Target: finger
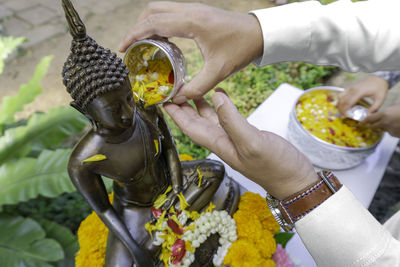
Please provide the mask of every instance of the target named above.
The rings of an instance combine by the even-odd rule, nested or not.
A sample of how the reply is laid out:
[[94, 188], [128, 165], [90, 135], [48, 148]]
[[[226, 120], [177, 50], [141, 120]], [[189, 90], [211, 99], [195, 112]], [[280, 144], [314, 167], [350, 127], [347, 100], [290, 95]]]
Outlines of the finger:
[[200, 116], [201, 116], [208, 119], [210, 121], [215, 123], [216, 125], [219, 124], [218, 117], [215, 111], [204, 98], [198, 98], [200, 99], [195, 99], [194, 102], [196, 106], [198, 112]]
[[382, 119], [383, 114], [381, 112], [377, 112], [367, 116], [362, 122], [365, 124], [372, 124]]
[[210, 147], [213, 141], [213, 136], [220, 135], [221, 129], [218, 129], [218, 126], [212, 123], [205, 118], [201, 117], [189, 104], [179, 105], [169, 103], [164, 105], [165, 110], [171, 117], [182, 131], [188, 136], [195, 142], [199, 144], [208, 148]]
[[234, 104], [232, 103], [227, 95], [220, 91], [217, 91], [212, 97], [213, 102], [217, 113], [218, 114], [219, 122], [232, 141], [239, 153], [245, 150], [254, 149], [253, 145], [258, 146], [254, 143], [259, 140], [258, 136], [259, 132], [257, 128], [248, 123], [246, 119], [240, 114]]
[[128, 33], [124, 39], [120, 44], [119, 49], [120, 52], [125, 52], [126, 48], [131, 44], [136, 41], [150, 37], [156, 35], [163, 37], [178, 37], [193, 38], [191, 29], [189, 28], [191, 27], [187, 20], [181, 16], [171, 13], [158, 13], [156, 14], [152, 14], [148, 16], [143, 20], [134, 26], [134, 29], [129, 33]]
[[385, 130], [385, 126], [383, 121], [382, 120], [378, 120], [380, 121], [377, 121], [368, 125], [368, 127], [374, 130]]
[[348, 109], [349, 109], [357, 103], [361, 98], [357, 91], [353, 90], [351, 89], [353, 88], [350, 88], [348, 89], [339, 95], [338, 108], [340, 113], [344, 115], [345, 115]]
[[152, 14], [159, 13], [174, 13], [176, 14], [181, 13], [182, 15], [185, 4], [186, 3], [179, 3], [167, 1], [159, 1], [155, 2], [150, 2], [147, 6], [145, 10], [140, 14], [137, 20], [137, 23], [144, 20], [147, 17]]
[[233, 166], [238, 164], [238, 159], [236, 149], [231, 140], [222, 127], [200, 116], [199, 114], [195, 115], [190, 110], [185, 110], [185, 107], [170, 103], [164, 105], [166, 111], [171, 117], [182, 131], [194, 142], [209, 149], [221, 158], [227, 163]]
[[368, 111], [370, 114], [376, 112], [382, 105], [384, 101], [385, 97], [377, 96], [374, 100], [373, 104], [372, 104], [368, 110]]
[[183, 85], [179, 91], [177, 97], [183, 96], [189, 99], [195, 99], [201, 97], [212, 89], [221, 81], [218, 76], [218, 72], [214, 70], [214, 67], [211, 67], [212, 64], [206, 62], [203, 68], [189, 83]]

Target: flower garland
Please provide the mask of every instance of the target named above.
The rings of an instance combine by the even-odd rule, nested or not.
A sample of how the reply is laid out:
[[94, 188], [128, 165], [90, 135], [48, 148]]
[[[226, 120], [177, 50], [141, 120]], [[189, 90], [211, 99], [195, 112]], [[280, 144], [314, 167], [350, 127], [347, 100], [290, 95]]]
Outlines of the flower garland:
[[[212, 210], [215, 206], [211, 203], [207, 210], [199, 215], [197, 212], [189, 212], [184, 209], [177, 211], [172, 207], [168, 212], [162, 211], [162, 214], [158, 217], [156, 222], [150, 222], [145, 226], [151, 234], [153, 229], [156, 229], [153, 244], [162, 246], [160, 258], [164, 263], [164, 266], [179, 267], [188, 267], [195, 261], [194, 251], [212, 234], [218, 233], [220, 235], [219, 242], [220, 246], [213, 258], [213, 262], [216, 266], [222, 264], [224, 258], [233, 241], [237, 239], [235, 222], [226, 211], [220, 211]], [[160, 209], [152, 213], [155, 214], [160, 214]]]
[[[291, 262], [284, 249], [277, 245], [273, 237], [279, 230], [279, 226], [273, 217], [264, 199], [259, 195], [247, 191], [240, 199], [239, 206], [232, 219], [226, 211], [216, 211], [211, 203], [207, 210], [201, 214], [194, 212], [185, 211], [187, 204], [183, 195], [179, 195], [181, 210], [176, 211], [173, 207], [167, 211], [153, 208], [153, 214], [156, 220], [148, 223], [145, 227], [154, 237], [154, 244], [161, 245], [162, 251], [160, 258], [166, 266], [178, 267], [188, 266], [195, 260], [194, 251], [212, 234], [218, 233], [220, 237], [219, 242], [220, 246], [213, 258], [213, 264], [218, 265], [225, 265], [245, 267], [260, 266], [276, 266], [290, 266], [294, 265], [285, 265]], [[80, 249], [76, 256], [76, 267], [97, 266], [104, 266], [108, 229], [93, 211], [81, 224], [78, 230], [78, 238]], [[194, 160], [189, 155], [180, 155], [181, 160]], [[158, 199], [160, 207], [166, 201], [162, 194]]]
[[241, 198], [239, 204], [238, 211], [236, 211], [233, 217], [236, 223], [238, 239], [233, 243], [224, 259], [223, 263], [228, 265], [245, 267], [258, 266], [275, 266], [274, 262], [271, 258], [276, 250], [276, 243], [273, 235], [277, 233], [280, 229], [279, 225], [275, 220], [271, 213], [265, 200], [258, 194], [249, 192], [245, 192]]

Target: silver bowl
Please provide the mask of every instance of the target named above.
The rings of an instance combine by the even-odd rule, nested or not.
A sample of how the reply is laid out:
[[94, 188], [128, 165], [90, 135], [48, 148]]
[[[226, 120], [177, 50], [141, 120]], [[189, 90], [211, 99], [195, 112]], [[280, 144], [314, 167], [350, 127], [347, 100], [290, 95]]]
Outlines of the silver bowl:
[[[124, 59], [123, 60], [130, 72], [135, 72], [135, 70], [129, 68], [129, 64], [127, 64], [127, 60], [131, 60], [140, 61], [142, 55], [132, 54], [135, 50], [134, 49], [140, 46], [145, 45], [154, 46], [158, 48], [156, 53], [159, 57], [165, 55], [168, 59], [171, 64], [174, 74], [174, 84], [173, 88], [168, 97], [156, 104], [160, 104], [168, 101], [176, 95], [178, 91], [183, 85], [185, 83], [186, 73], [186, 62], [182, 52], [174, 43], [172, 43], [165, 39], [160, 38], [158, 39], [148, 39], [142, 40], [135, 42], [128, 47], [124, 55]], [[132, 65], [137, 65], [137, 63]]]
[[378, 145], [382, 138], [381, 138], [374, 144], [367, 147], [358, 148], [338, 146], [327, 142], [313, 135], [304, 128], [296, 116], [296, 105], [300, 97], [309, 92], [323, 89], [338, 92], [338, 93], [344, 90], [343, 88], [328, 86], [320, 86], [306, 90], [297, 98], [291, 110], [289, 120], [287, 136], [287, 139], [309, 158], [314, 165], [323, 168], [334, 170], [348, 169], [356, 166], [363, 162], [368, 156], [374, 152], [377, 145]]

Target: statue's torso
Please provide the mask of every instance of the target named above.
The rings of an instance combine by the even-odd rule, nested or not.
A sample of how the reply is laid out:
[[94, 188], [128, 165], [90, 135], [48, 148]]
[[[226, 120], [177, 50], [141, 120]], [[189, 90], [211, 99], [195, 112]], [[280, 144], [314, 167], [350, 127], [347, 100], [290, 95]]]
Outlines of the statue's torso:
[[[150, 123], [145, 121], [139, 115], [135, 115], [135, 128], [130, 138], [126, 142], [115, 144], [107, 143], [100, 136], [89, 133], [86, 139], [84, 153], [91, 157], [94, 154], [102, 154], [106, 156], [106, 160], [91, 163], [91, 171], [114, 180], [114, 194], [121, 200], [123, 204], [135, 204], [141, 206], [151, 206], [157, 196], [163, 192], [168, 186], [168, 171], [162, 154], [161, 143], [161, 137]], [[91, 152], [91, 147], [96, 147], [100, 149], [95, 152]], [[157, 122], [154, 118], [154, 126]]]

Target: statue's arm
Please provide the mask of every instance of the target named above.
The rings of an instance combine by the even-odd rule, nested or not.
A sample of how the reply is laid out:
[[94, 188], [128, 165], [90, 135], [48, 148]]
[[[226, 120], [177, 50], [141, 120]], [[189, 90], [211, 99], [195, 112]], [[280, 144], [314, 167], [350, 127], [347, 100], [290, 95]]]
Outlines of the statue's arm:
[[146, 251], [141, 248], [137, 242], [133, 239], [126, 226], [109, 201], [106, 189], [100, 175], [95, 174], [89, 170], [82, 167], [80, 163], [75, 163], [70, 161], [69, 167], [68, 167], [71, 180], [77, 189], [84, 197], [88, 202], [91, 207], [97, 214], [104, 223], [121, 241], [129, 251], [135, 262], [139, 266], [154, 266], [153, 261]]
[[164, 137], [162, 141], [162, 148], [165, 154], [167, 161], [170, 174], [173, 191], [177, 194], [182, 191], [182, 180], [181, 165], [175, 143], [168, 126], [162, 113], [160, 109], [158, 110], [159, 123], [158, 121], [159, 128], [162, 133]]

